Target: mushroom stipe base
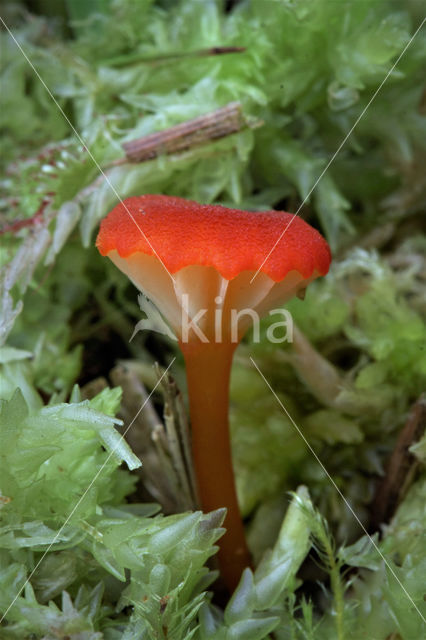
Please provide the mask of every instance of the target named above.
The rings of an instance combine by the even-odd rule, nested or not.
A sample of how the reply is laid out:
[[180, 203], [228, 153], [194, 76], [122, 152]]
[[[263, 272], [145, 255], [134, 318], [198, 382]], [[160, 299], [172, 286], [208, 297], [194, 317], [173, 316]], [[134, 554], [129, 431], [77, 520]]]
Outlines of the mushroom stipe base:
[[192, 447], [199, 499], [204, 511], [212, 511], [226, 505], [227, 513], [224, 524], [226, 532], [221, 540], [218, 555], [221, 574], [225, 583], [231, 591], [235, 588], [245, 567], [250, 566], [250, 555], [247, 546], [236, 494], [231, 452], [228, 415], [230, 374], [234, 352], [237, 345], [233, 343], [204, 343], [197, 341], [179, 344], [185, 358], [192, 430]]

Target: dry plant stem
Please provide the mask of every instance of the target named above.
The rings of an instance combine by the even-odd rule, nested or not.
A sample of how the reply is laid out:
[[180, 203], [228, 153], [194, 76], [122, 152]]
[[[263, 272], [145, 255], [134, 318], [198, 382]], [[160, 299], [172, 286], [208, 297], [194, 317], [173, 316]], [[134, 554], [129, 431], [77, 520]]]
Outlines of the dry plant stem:
[[336, 368], [324, 357], [316, 350], [299, 328], [293, 325], [293, 342], [291, 351], [288, 353], [280, 353], [276, 355], [285, 361], [291, 363], [295, 370], [298, 376], [305, 384], [319, 401], [327, 406], [334, 407], [336, 398], [343, 385], [341, 378]]
[[372, 507], [370, 530], [374, 531], [380, 528], [380, 525], [390, 521], [406, 492], [417, 466], [415, 457], [409, 450], [410, 446], [421, 439], [426, 427], [426, 393], [423, 393], [412, 407], [405, 424], [400, 433], [393, 451], [387, 465], [386, 474], [378, 486]]
[[207, 512], [223, 507], [228, 508], [224, 525], [227, 531], [221, 540], [218, 558], [222, 577], [229, 590], [233, 590], [238, 583], [243, 569], [251, 563], [236, 494], [230, 444], [228, 414], [230, 373], [233, 355], [236, 345], [232, 343], [203, 343], [194, 340], [185, 344], [180, 344], [185, 359], [188, 386], [192, 432], [192, 446], [196, 478], [199, 497], [203, 510]]
[[[195, 509], [197, 504], [191, 457], [189, 439], [189, 426], [186, 421], [184, 412], [179, 411], [181, 398], [175, 382], [169, 374], [162, 378], [161, 383], [165, 403], [163, 413], [168, 446], [170, 453], [171, 459], [178, 481], [178, 494], [183, 504], [181, 511], [187, 509]], [[160, 380], [161, 374], [157, 365], [157, 373]]]

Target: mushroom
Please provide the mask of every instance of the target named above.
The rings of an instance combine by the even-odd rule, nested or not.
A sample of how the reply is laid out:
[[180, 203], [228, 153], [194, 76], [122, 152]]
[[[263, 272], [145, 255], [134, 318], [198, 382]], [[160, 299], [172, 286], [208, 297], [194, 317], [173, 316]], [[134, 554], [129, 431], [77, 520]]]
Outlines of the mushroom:
[[157, 307], [177, 335], [186, 365], [192, 433], [192, 447], [198, 494], [201, 506], [206, 512], [226, 506], [225, 533], [219, 549], [219, 564], [225, 584], [231, 589], [236, 585], [244, 568], [250, 561], [237, 500], [232, 465], [228, 420], [229, 384], [231, 365], [235, 349], [251, 323], [275, 306], [282, 304], [295, 295], [302, 296], [310, 281], [328, 272], [331, 257], [328, 245], [319, 233], [304, 221], [288, 213], [276, 211], [250, 212], [231, 209], [216, 205], [204, 205], [180, 198], [161, 195], [144, 195], [129, 198], [116, 206], [102, 222], [96, 245], [103, 256], [108, 256]]

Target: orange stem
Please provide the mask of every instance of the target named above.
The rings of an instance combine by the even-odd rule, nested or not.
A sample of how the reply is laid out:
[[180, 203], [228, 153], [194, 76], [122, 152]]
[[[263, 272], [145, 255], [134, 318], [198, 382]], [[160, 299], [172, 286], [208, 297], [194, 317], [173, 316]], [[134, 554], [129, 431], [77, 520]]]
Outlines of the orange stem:
[[202, 509], [208, 511], [223, 507], [228, 508], [224, 525], [227, 530], [220, 542], [220, 549], [218, 555], [221, 574], [227, 587], [232, 591], [237, 584], [244, 568], [250, 564], [250, 560], [236, 494], [231, 452], [228, 415], [230, 371], [236, 344], [230, 343], [203, 343], [197, 340], [180, 344], [185, 360], [188, 386], [192, 432], [192, 447], [197, 486]]

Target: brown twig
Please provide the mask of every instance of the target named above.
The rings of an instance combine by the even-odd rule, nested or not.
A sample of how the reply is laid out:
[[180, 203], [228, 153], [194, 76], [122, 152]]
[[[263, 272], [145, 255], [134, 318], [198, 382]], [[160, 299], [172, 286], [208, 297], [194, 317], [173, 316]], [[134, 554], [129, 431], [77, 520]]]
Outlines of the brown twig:
[[417, 465], [416, 459], [409, 450], [410, 446], [419, 440], [426, 427], [426, 394], [422, 394], [413, 406], [397, 441], [388, 463], [384, 477], [378, 485], [372, 505], [371, 521], [370, 530], [378, 530], [380, 525], [389, 521], [403, 498], [413, 478]]
[[126, 159], [117, 162], [143, 162], [157, 157], [161, 154], [169, 154], [181, 152], [200, 145], [229, 135], [238, 132], [247, 127], [259, 126], [259, 122], [253, 123], [248, 123], [242, 115], [240, 102], [233, 102], [212, 112], [174, 126], [162, 131], [153, 133], [143, 137], [123, 144], [123, 148], [126, 154]]
[[140, 53], [129, 55], [120, 56], [102, 61], [102, 65], [116, 67], [128, 66], [134, 64], [146, 64], [152, 66], [157, 66], [173, 62], [178, 62], [190, 58], [213, 56], [240, 53], [244, 53], [247, 47], [233, 46], [218, 46], [209, 48], [192, 51], [175, 53], [169, 53], [161, 55], [147, 56]]

